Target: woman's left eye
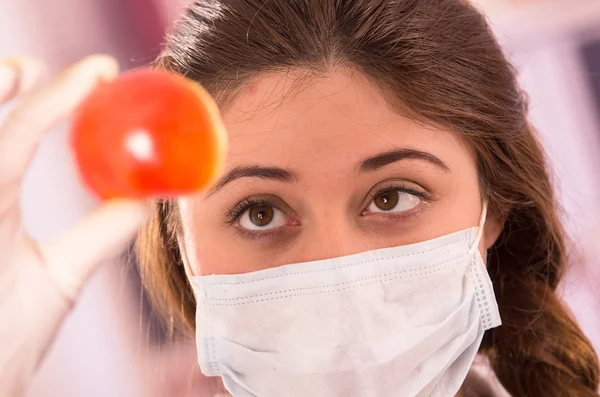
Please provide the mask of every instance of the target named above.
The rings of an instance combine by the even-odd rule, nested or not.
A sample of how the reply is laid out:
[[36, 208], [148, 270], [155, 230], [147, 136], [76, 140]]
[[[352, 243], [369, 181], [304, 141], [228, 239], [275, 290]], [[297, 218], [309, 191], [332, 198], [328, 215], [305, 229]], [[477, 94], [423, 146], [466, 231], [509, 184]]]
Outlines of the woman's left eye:
[[367, 208], [367, 212], [374, 213], [391, 212], [395, 213], [399, 212], [403, 212], [414, 208], [421, 203], [422, 199], [416, 195], [396, 189], [391, 189], [378, 193], [372, 200]]
[[274, 229], [286, 225], [286, 218], [284, 213], [280, 210], [273, 206], [264, 204], [266, 205], [256, 205], [249, 208], [239, 217], [239, 226], [248, 230], [263, 230]]

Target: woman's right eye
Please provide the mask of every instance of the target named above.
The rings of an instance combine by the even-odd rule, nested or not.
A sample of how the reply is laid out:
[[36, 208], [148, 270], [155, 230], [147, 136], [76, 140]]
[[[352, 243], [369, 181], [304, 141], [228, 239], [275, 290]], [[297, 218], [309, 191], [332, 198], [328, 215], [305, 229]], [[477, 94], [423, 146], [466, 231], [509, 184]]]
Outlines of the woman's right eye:
[[274, 229], [286, 225], [286, 216], [281, 210], [269, 205], [257, 205], [247, 209], [239, 218], [239, 226], [248, 230], [265, 230]]

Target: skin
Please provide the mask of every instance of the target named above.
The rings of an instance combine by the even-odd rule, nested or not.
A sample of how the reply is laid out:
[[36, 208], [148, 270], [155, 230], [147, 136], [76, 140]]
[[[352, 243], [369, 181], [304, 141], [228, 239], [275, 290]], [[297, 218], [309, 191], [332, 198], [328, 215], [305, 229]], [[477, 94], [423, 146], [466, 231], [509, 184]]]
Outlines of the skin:
[[[281, 168], [294, 174], [289, 180], [275, 180], [263, 177], [241, 177], [196, 196], [180, 200], [184, 234], [183, 243], [189, 276], [244, 273], [281, 265], [342, 256], [375, 249], [420, 242], [478, 225], [482, 209], [475, 158], [471, 148], [458, 136], [448, 131], [418, 124], [390, 108], [374, 85], [357, 71], [339, 68], [317, 78], [299, 80], [300, 73], [289, 72], [264, 76], [247, 86], [222, 114], [229, 136], [230, 151], [225, 168], [225, 175], [238, 167], [256, 166]], [[248, 210], [236, 219], [226, 219], [226, 214], [248, 197], [266, 198], [269, 204], [261, 204], [263, 213], [272, 209], [275, 216], [266, 226], [257, 227]], [[500, 233], [500, 221], [489, 213], [479, 248], [483, 257]], [[365, 159], [399, 150], [419, 151], [425, 159], [414, 155], [383, 165], [384, 161], [375, 161], [368, 170], [361, 166]], [[393, 198], [398, 190], [398, 205], [390, 211], [380, 211], [373, 199], [382, 189], [384, 196]]]

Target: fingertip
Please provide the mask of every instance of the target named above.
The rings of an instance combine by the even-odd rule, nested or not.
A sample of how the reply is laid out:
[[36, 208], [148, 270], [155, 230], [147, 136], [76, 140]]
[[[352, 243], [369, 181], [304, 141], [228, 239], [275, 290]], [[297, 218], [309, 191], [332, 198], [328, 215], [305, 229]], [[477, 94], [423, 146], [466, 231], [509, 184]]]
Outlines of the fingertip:
[[85, 71], [85, 75], [90, 74], [96, 75], [102, 79], [109, 80], [115, 78], [119, 72], [119, 65], [117, 60], [112, 56], [105, 54], [93, 54], [84, 58], [72, 66], [69, 72], [80, 72]]
[[85, 282], [100, 263], [113, 258], [125, 250], [135, 235], [144, 224], [151, 212], [145, 202], [125, 199], [112, 199], [105, 202], [97, 209], [83, 219], [79, 223], [52, 242], [43, 244], [41, 248], [47, 261], [48, 268], [62, 291], [69, 297], [76, 297]]
[[10, 98], [10, 96], [14, 94], [17, 88], [17, 70], [13, 66], [6, 62], [0, 60], [0, 102]]
[[115, 218], [128, 219], [133, 224], [141, 224], [149, 218], [152, 212], [151, 207], [147, 201], [119, 198], [114, 198], [104, 202], [99, 211], [110, 212]]
[[23, 92], [28, 91], [35, 87], [42, 79], [46, 71], [46, 66], [42, 61], [32, 57], [14, 57], [0, 60], [0, 100], [4, 101], [18, 95]]
[[20, 76], [19, 91], [21, 92], [28, 91], [35, 87], [42, 79], [47, 71], [46, 65], [39, 59], [32, 57], [23, 57], [15, 60], [15, 63], [20, 70]]

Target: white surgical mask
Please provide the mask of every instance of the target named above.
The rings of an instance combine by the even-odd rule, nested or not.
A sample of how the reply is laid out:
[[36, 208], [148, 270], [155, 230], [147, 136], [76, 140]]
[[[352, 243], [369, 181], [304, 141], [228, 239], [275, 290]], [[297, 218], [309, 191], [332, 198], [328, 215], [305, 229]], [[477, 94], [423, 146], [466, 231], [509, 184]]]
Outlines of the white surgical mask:
[[454, 397], [464, 381], [482, 340], [484, 331], [501, 324], [493, 287], [478, 249], [485, 217], [485, 206], [480, 225], [431, 240], [409, 245], [371, 251], [343, 257], [289, 265], [238, 275], [211, 275], [192, 278], [197, 300], [197, 344], [200, 368], [205, 375], [222, 377], [225, 387], [234, 397], [354, 397], [427, 396]]

